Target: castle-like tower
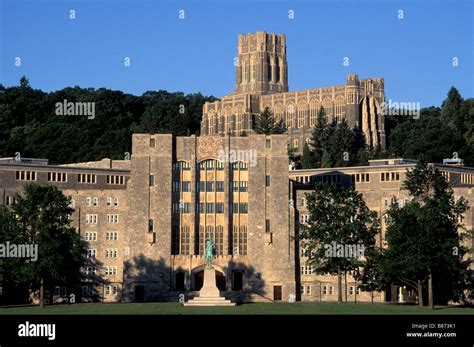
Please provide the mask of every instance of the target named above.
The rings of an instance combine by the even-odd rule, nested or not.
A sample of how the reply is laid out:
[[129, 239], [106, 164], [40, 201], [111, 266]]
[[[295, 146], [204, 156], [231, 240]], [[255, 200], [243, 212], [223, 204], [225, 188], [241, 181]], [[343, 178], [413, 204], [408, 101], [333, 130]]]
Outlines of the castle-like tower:
[[384, 100], [384, 78], [359, 79], [358, 74], [348, 74], [344, 85], [340, 85], [301, 91], [288, 92], [288, 67], [286, 55], [286, 36], [272, 33], [258, 32], [254, 34], [239, 35], [238, 58], [236, 69], [236, 88], [230, 95], [222, 97], [220, 101], [204, 104], [201, 126], [201, 135], [224, 135], [239, 136], [252, 133], [254, 128], [255, 116], [259, 114], [267, 107], [272, 111], [277, 119], [283, 120], [289, 139], [290, 146], [298, 151], [302, 150], [304, 144], [310, 141], [312, 129], [316, 122], [318, 112], [321, 106], [325, 109], [329, 122], [346, 119], [350, 127], [357, 127], [364, 133], [367, 145], [385, 147], [385, 134], [382, 107]]
[[273, 33], [258, 32], [255, 34], [239, 35], [238, 46], [238, 60], [236, 66], [236, 84], [235, 93], [247, 93], [259, 95], [274, 93], [288, 92], [288, 80], [285, 35], [277, 35]]

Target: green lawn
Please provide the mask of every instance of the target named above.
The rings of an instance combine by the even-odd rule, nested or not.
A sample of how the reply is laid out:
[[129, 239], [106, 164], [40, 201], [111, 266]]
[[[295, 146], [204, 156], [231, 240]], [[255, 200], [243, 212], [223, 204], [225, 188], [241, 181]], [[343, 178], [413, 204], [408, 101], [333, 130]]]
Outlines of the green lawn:
[[233, 307], [184, 307], [174, 302], [172, 303], [139, 303], [81, 304], [48, 306], [43, 309], [37, 306], [6, 308], [0, 308], [0, 315], [23, 314], [27, 315], [36, 314], [102, 314], [106, 315], [121, 314], [170, 314], [174, 315], [185, 314], [300, 314], [474, 314], [474, 308], [448, 307], [438, 308], [433, 311], [427, 308], [420, 308], [416, 306], [382, 304], [326, 303], [308, 303], [304, 302], [292, 303], [251, 303]]

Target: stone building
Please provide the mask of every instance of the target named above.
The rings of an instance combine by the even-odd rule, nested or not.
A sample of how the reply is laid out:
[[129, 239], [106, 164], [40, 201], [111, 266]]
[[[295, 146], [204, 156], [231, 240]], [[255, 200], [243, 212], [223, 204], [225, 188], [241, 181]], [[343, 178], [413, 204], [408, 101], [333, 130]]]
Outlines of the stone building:
[[[71, 205], [75, 210], [70, 221], [88, 245], [87, 254], [88, 263], [82, 269], [85, 276], [81, 294], [83, 300], [123, 301], [177, 300], [180, 293], [191, 295], [201, 288], [203, 279], [205, 239], [214, 238], [217, 284], [226, 297], [238, 301], [285, 301], [293, 297], [300, 300], [333, 301], [337, 299], [337, 281], [335, 277], [316, 275], [306, 261], [307, 252], [296, 243], [295, 234], [298, 224], [307, 222], [306, 196], [318, 181], [331, 181], [350, 186], [361, 192], [369, 208], [377, 212], [383, 229], [376, 239], [380, 247], [384, 245], [385, 213], [393, 199], [403, 205], [409, 198], [401, 188], [406, 172], [415, 166], [415, 162], [402, 159], [373, 160], [368, 166], [304, 170], [288, 170], [288, 143], [295, 148], [301, 148], [311, 134], [319, 108], [323, 106], [331, 120], [339, 121], [345, 117], [350, 126], [363, 130], [369, 145], [385, 146], [384, 124], [381, 109], [384, 98], [384, 81], [380, 78], [358, 80], [357, 75], [348, 75], [345, 85], [289, 93], [285, 36], [259, 32], [239, 37], [235, 92], [216, 102], [204, 104], [200, 136], [179, 137], [163, 134], [133, 134], [131, 160], [118, 161], [107, 159], [101, 161], [63, 165], [49, 165], [46, 159], [0, 158], [0, 203], [10, 206], [15, 203], [14, 194], [22, 191], [24, 183], [53, 184], [71, 198]], [[473, 208], [474, 168], [436, 164], [453, 188], [456, 197], [464, 196]], [[404, 288], [394, 288], [384, 293], [361, 293], [354, 279], [348, 274], [344, 279], [344, 297], [349, 301], [397, 301], [410, 300], [412, 293]], [[287, 134], [266, 136], [253, 133], [254, 116], [268, 106], [287, 128]], [[462, 217], [467, 230], [473, 227], [474, 208]], [[69, 288], [58, 288], [58, 294], [65, 294]]]
[[[9, 206], [15, 203], [13, 194], [21, 192], [25, 183], [54, 184], [71, 198], [75, 210], [71, 217], [72, 224], [88, 244], [87, 257], [91, 264], [84, 266], [83, 300], [94, 298], [105, 301], [177, 300], [180, 292], [190, 296], [201, 287], [204, 264], [204, 240], [210, 235], [216, 242], [215, 264], [218, 285], [226, 297], [236, 301], [251, 301], [288, 300], [292, 294], [302, 301], [335, 301], [337, 297], [337, 279], [333, 276], [316, 275], [306, 261], [306, 253], [294, 240], [297, 223], [305, 223], [309, 217], [306, 207], [306, 194], [311, 192], [315, 183], [329, 181], [355, 187], [363, 196], [369, 208], [378, 213], [382, 227], [381, 234], [377, 236], [377, 244], [383, 247], [385, 230], [384, 215], [393, 199], [403, 205], [409, 198], [401, 188], [406, 172], [416, 166], [414, 161], [399, 159], [375, 160], [369, 166], [288, 171], [287, 139], [285, 135], [250, 135], [246, 137], [206, 136], [175, 137], [171, 135], [134, 134], [131, 161], [104, 161], [66, 165], [48, 165], [48, 160], [0, 158], [0, 202]], [[471, 207], [461, 219], [467, 229], [473, 228], [474, 168], [435, 164], [453, 187], [455, 197], [465, 196]], [[397, 301], [414, 299], [410, 290], [394, 288], [384, 293], [362, 293], [349, 273], [343, 280], [343, 297], [349, 301]], [[65, 294], [68, 288], [58, 288], [58, 293]]]
[[253, 132], [255, 117], [268, 107], [278, 120], [282, 120], [287, 131], [290, 146], [300, 151], [311, 136], [311, 130], [315, 125], [318, 112], [321, 106], [326, 110], [329, 122], [340, 121], [345, 118], [351, 128], [356, 127], [362, 131], [368, 145], [385, 148], [385, 134], [382, 110], [384, 101], [384, 78], [359, 79], [357, 74], [348, 74], [345, 85], [340, 85], [301, 91], [288, 91], [288, 65], [286, 51], [286, 36], [259, 31], [255, 34], [239, 35], [238, 42], [238, 55], [236, 65], [236, 84], [234, 92], [229, 95], [222, 97], [220, 101], [206, 103], [203, 108], [203, 115], [201, 123], [201, 135], [213, 135], [220, 134], [241, 135]]

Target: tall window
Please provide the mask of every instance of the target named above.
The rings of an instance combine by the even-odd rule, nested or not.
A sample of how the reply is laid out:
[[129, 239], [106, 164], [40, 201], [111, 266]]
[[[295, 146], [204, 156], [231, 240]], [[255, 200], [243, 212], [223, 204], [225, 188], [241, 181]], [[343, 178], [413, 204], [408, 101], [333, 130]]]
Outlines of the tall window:
[[250, 68], [249, 61], [245, 61], [244, 70], [244, 82], [247, 83], [250, 81]]
[[338, 122], [340, 122], [345, 116], [344, 108], [345, 104], [344, 98], [343, 96], [339, 96], [336, 98], [335, 105], [335, 120]]
[[319, 109], [320, 109], [319, 104], [316, 100], [312, 100], [310, 104], [310, 127], [314, 127], [316, 124], [317, 120], [317, 116]]
[[276, 61], [275, 72], [275, 81], [276, 83], [280, 82], [280, 58], [276, 58], [275, 63]]
[[179, 247], [180, 247], [179, 243], [180, 239], [179, 230], [179, 226], [177, 225], [173, 225], [172, 228], [172, 239], [171, 250], [173, 255], [175, 255], [179, 254]]
[[328, 98], [325, 98], [322, 105], [325, 111], [327, 118], [328, 122], [331, 122], [333, 119], [333, 105], [332, 101]]
[[215, 245], [216, 255], [223, 255], [224, 245], [223, 239], [224, 241], [223, 234], [223, 226], [219, 225], [216, 227], [215, 240]]
[[252, 71], [251, 76], [251, 81], [254, 82], [256, 81], [257, 77], [257, 64], [255, 59], [252, 59], [251, 62], [251, 67]]
[[272, 68], [270, 56], [268, 54], [267, 59], [267, 79], [270, 83], [272, 80]]
[[233, 254], [236, 255], [247, 255], [247, 227], [245, 226], [234, 226], [233, 231]]
[[304, 102], [298, 105], [298, 128], [301, 128], [305, 126], [305, 120], [308, 109], [307, 108], [307, 104]]
[[288, 128], [292, 128], [295, 127], [295, 116], [296, 112], [295, 107], [293, 104], [289, 104], [287, 108], [286, 123], [286, 124]]
[[183, 226], [181, 229], [181, 249], [180, 254], [185, 255], [189, 255], [190, 245], [190, 227], [188, 226]]

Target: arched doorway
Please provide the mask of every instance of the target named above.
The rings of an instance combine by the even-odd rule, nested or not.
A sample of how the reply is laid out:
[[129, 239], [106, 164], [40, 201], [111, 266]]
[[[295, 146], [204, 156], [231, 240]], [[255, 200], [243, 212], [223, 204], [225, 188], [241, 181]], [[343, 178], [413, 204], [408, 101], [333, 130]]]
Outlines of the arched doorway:
[[185, 276], [184, 272], [178, 271], [175, 275], [175, 290], [178, 291], [184, 291], [185, 289]]
[[[202, 288], [203, 284], [204, 276], [204, 270], [200, 270], [202, 271], [195, 272], [194, 275], [194, 290], [198, 291]], [[215, 271], [216, 277], [216, 282], [217, 288], [221, 291], [225, 291], [226, 289], [226, 284], [225, 277], [223, 273], [217, 270]]]
[[238, 291], [243, 289], [243, 273], [240, 271], [235, 271], [233, 274], [233, 283], [232, 290], [234, 291]]

